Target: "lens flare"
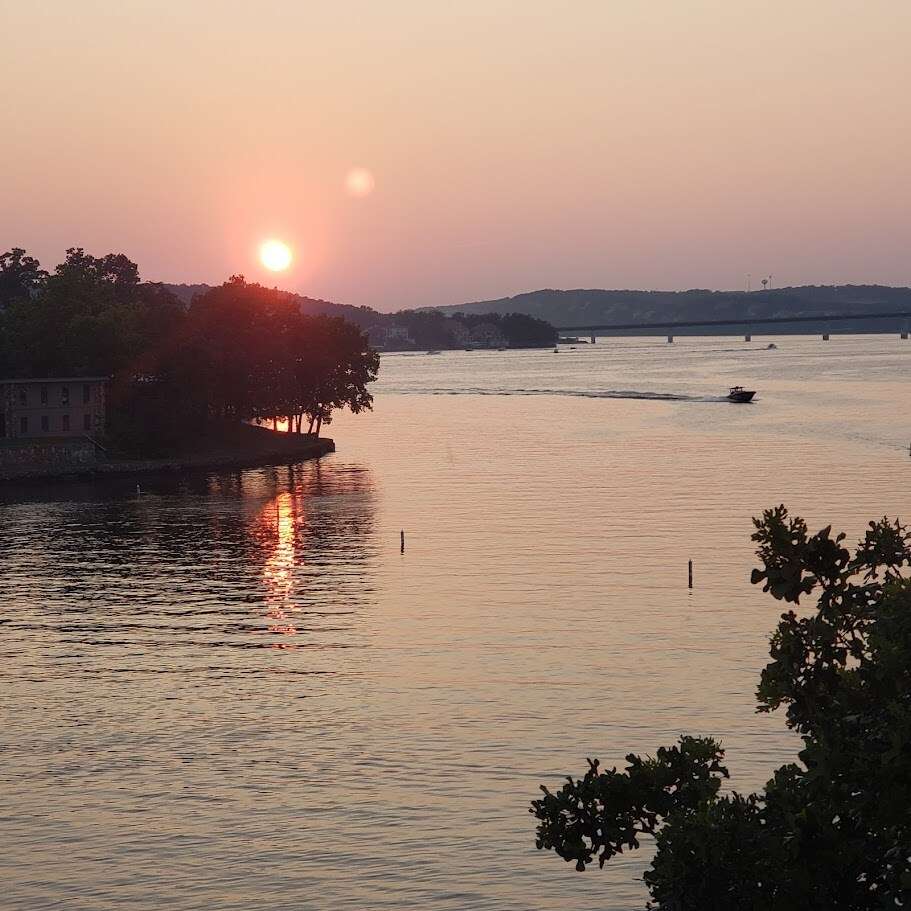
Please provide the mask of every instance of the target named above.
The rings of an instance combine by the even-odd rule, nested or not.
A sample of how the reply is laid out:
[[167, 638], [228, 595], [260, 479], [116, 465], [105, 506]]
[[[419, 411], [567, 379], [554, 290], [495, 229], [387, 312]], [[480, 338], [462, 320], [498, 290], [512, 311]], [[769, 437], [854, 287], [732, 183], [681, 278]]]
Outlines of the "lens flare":
[[375, 181], [371, 172], [365, 168], [361, 167], [356, 167], [349, 171], [345, 180], [345, 187], [350, 196], [363, 197], [369, 195], [373, 190], [375, 186]]
[[263, 242], [260, 248], [260, 260], [263, 266], [271, 271], [283, 271], [289, 267], [292, 261], [293, 257], [291, 250], [288, 245], [278, 240], [273, 239]]

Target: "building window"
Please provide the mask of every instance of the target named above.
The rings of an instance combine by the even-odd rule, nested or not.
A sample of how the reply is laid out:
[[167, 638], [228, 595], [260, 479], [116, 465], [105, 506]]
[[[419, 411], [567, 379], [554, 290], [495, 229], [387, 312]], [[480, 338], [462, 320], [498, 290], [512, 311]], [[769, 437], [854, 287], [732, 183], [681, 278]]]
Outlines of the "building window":
[[89, 413], [85, 413], [83, 417], [83, 426], [85, 431], [91, 430], [91, 416]]
[[69, 386], [61, 386], [61, 401], [63, 406], [69, 405]]
[[19, 385], [18, 390], [19, 402], [20, 406], [27, 406], [27, 391], [25, 386]]
[[20, 433], [25, 434], [28, 432], [28, 417], [22, 416], [19, 421]]
[[62, 416], [62, 431], [70, 431], [70, 417], [67, 413]]
[[41, 418], [41, 430], [46, 433], [49, 429], [49, 416], [43, 415]]
[[40, 388], [40, 401], [41, 405], [48, 405], [48, 389], [46, 385], [42, 385]]
[[83, 403], [87, 405], [90, 401], [91, 393], [91, 386], [88, 384], [83, 384], [82, 390], [83, 394]]

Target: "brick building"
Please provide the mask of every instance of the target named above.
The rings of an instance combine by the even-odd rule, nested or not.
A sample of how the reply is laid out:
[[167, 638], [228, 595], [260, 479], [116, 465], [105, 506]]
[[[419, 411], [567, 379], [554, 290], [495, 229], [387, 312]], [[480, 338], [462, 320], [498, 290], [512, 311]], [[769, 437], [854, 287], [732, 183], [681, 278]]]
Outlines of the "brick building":
[[102, 436], [105, 429], [105, 377], [66, 377], [54, 378], [0, 380], [0, 439], [33, 439], [89, 436], [95, 438]]

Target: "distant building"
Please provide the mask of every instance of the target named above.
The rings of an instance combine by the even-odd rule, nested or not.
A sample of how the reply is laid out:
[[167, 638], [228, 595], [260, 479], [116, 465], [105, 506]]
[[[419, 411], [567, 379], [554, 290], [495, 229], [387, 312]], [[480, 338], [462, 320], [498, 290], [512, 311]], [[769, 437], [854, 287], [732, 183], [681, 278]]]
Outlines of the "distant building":
[[96, 438], [104, 434], [105, 426], [105, 377], [69, 377], [61, 378], [0, 380], [0, 439], [26, 439], [33, 440], [90, 436]]
[[398, 326], [373, 326], [368, 331], [369, 343], [375, 347], [381, 349], [393, 350], [413, 347], [414, 342], [407, 328]]

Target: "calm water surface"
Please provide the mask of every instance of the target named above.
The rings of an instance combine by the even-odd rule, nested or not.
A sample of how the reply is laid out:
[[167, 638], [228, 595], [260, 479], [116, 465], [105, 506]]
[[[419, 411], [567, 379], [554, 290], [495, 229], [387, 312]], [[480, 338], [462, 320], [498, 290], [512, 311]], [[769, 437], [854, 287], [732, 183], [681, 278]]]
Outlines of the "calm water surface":
[[[718, 735], [726, 744], [735, 788], [755, 788], [796, 749], [780, 717], [755, 716], [753, 693], [779, 607], [747, 582], [753, 561], [750, 516], [783, 501], [816, 525], [833, 522], [857, 538], [868, 519], [886, 514], [911, 518], [908, 387], [911, 341], [835, 336], [832, 340], [780, 338], [777, 351], [731, 339], [605, 341], [573, 351], [386, 355], [373, 414], [334, 422], [338, 453], [317, 463], [173, 481], [66, 486], [0, 493], [0, 704], [2, 708], [0, 837], [4, 908], [131, 909], [617, 909], [643, 907], [645, 853], [625, 855], [603, 871], [583, 874], [533, 847], [534, 821], [525, 811], [539, 786], [585, 770], [585, 755], [620, 764], [628, 751], [649, 751], [685, 732]], [[759, 389], [758, 402], [738, 407], [717, 399], [734, 382]], [[695, 561], [695, 589], [686, 590], [687, 559]]]

